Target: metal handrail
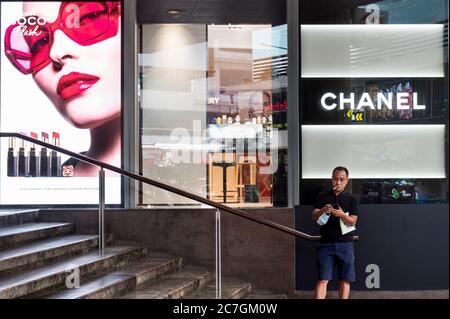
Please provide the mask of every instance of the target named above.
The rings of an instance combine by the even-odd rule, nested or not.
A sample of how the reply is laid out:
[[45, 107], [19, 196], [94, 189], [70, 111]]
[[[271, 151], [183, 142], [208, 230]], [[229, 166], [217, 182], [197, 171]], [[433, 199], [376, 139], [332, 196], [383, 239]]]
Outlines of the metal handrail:
[[[58, 146], [18, 133], [0, 132], [0, 137], [13, 137], [27, 141], [70, 156], [82, 161], [98, 166], [139, 181], [165, 190], [216, 208], [266, 226], [297, 237], [312, 241], [320, 240], [320, 236], [317, 236], [304, 233], [283, 225], [261, 218], [257, 217], [238, 209], [232, 208], [227, 206], [177, 188], [142, 176], [94, 159], [87, 156], [70, 151]], [[353, 240], [359, 240], [359, 236], [353, 236]]]

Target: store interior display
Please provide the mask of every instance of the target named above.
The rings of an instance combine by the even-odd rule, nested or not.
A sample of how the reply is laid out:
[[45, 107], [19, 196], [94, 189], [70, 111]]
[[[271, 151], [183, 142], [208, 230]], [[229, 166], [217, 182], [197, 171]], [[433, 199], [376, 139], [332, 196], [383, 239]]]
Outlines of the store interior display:
[[[210, 195], [211, 199], [227, 203], [234, 203], [238, 202], [238, 170], [233, 153], [209, 153], [209, 175]], [[231, 154], [232, 160], [227, 160]]]
[[[143, 27], [143, 56], [151, 58], [155, 65], [142, 64], [142, 91], [141, 100], [143, 124], [142, 137], [142, 173], [175, 186], [187, 184], [187, 189], [209, 199], [236, 207], [272, 207], [275, 196], [286, 197], [287, 174], [278, 174], [280, 152], [288, 153], [287, 122], [287, 25], [255, 24], [232, 26], [219, 24], [206, 26], [192, 25], [175, 26], [167, 25]], [[181, 31], [190, 36], [173, 45], [160, 35], [169, 32]], [[180, 160], [170, 167], [160, 157], [159, 147]], [[159, 68], [167, 54], [180, 60], [168, 70]], [[168, 201], [144, 193], [142, 203], [157, 203], [163, 205]], [[176, 169], [187, 162], [192, 166], [178, 174]], [[275, 200], [283, 208], [288, 205], [287, 200]], [[206, 72], [199, 71], [196, 65], [207, 66]], [[277, 179], [276, 190], [274, 186], [275, 173]], [[192, 171], [197, 169], [197, 175], [193, 176]], [[204, 42], [207, 48], [207, 55], [204, 50]]]
[[[227, 92], [223, 92], [218, 104], [212, 104], [208, 112], [208, 124], [207, 129], [210, 142], [222, 145], [222, 151], [209, 154], [208, 172], [209, 176], [209, 195], [211, 199], [226, 203], [261, 203], [272, 204], [272, 189], [273, 185], [272, 174], [268, 174], [272, 161], [271, 139], [273, 135], [273, 127], [274, 123], [272, 113], [273, 106], [271, 93], [267, 90], [255, 91], [229, 92], [228, 98], [224, 98]], [[231, 98], [238, 95], [237, 99]]]
[[[222, 145], [221, 151], [208, 154], [209, 198], [224, 203], [236, 203], [243, 206], [247, 204], [258, 204], [274, 206], [287, 206], [286, 184], [287, 180], [287, 151], [278, 145], [273, 145], [274, 134], [287, 130], [287, 107], [285, 90], [264, 90], [250, 90], [234, 91], [220, 90], [220, 97], [209, 99], [207, 120], [207, 134], [210, 144]], [[222, 159], [227, 157], [227, 163]], [[278, 165], [275, 169], [271, 165]]]

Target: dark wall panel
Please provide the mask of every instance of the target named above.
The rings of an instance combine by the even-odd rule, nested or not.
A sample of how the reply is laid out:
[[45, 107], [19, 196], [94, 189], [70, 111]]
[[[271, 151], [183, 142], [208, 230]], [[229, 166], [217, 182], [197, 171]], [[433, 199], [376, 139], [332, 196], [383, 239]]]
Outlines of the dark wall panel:
[[[365, 282], [367, 274], [365, 270], [368, 264], [377, 264], [380, 269], [380, 290], [430, 290], [449, 289], [449, 259], [448, 255], [449, 247], [449, 204], [428, 204], [426, 205], [360, 205], [360, 213], [356, 233], [361, 237], [360, 241], [355, 243], [356, 267], [357, 280], [352, 287], [358, 290], [367, 290]], [[316, 277], [316, 243], [296, 240], [296, 290], [313, 290]], [[296, 228], [307, 233], [319, 234], [319, 227], [311, 219], [312, 206], [301, 206], [296, 208]], [[335, 280], [329, 288], [337, 288]]]

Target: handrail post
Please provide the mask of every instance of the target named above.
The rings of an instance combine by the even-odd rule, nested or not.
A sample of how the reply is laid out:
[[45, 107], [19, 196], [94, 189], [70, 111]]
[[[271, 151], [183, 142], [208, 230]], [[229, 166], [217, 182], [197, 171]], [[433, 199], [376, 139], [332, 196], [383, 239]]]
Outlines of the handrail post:
[[216, 299], [221, 299], [222, 297], [222, 291], [221, 282], [222, 284], [221, 275], [221, 213], [219, 209], [216, 210], [215, 219], [215, 233], [216, 237], [215, 244], [215, 263], [216, 269], [215, 268], [216, 289]]
[[99, 229], [99, 236], [98, 240], [99, 246], [99, 251], [100, 255], [104, 255], [105, 243], [105, 234], [104, 221], [105, 199], [105, 172], [102, 166], [99, 172], [99, 220], [98, 225]]

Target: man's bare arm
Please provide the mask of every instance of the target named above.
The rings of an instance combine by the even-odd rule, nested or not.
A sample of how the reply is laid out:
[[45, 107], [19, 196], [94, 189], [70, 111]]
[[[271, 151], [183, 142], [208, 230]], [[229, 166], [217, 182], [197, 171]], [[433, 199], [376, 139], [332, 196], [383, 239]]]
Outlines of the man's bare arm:
[[355, 215], [348, 215], [340, 208], [338, 209], [333, 209], [330, 211], [332, 215], [342, 219], [346, 224], [350, 226], [354, 226], [355, 225], [357, 220], [357, 216]]

